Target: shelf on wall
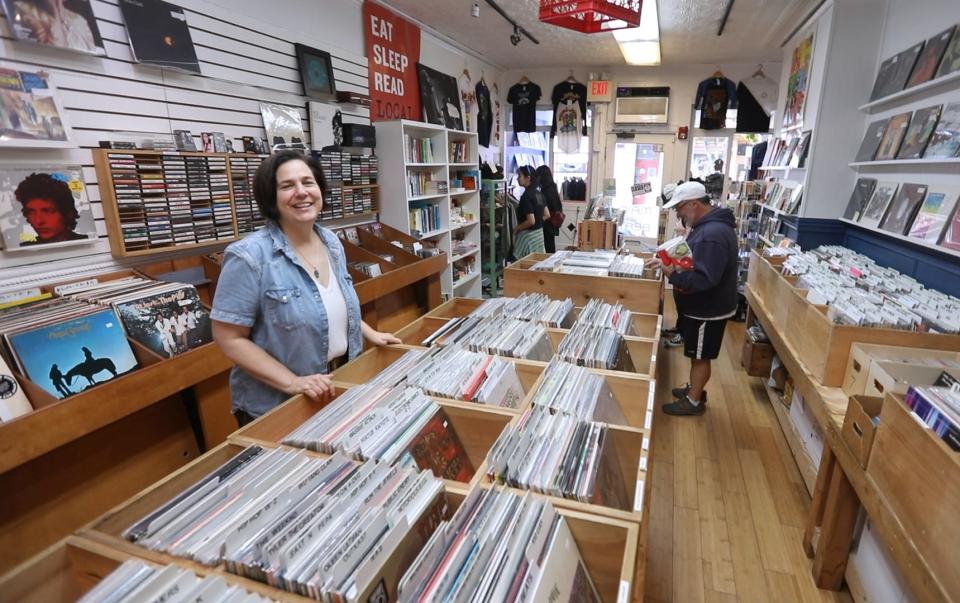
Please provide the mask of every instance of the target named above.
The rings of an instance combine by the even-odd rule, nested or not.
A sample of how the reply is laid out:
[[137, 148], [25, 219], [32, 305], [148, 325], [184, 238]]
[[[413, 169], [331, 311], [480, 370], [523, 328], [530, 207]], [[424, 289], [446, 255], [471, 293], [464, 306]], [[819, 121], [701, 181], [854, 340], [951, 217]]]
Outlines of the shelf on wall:
[[880, 107], [894, 104], [898, 101], [915, 96], [919, 96], [928, 91], [952, 84], [960, 84], [960, 70], [944, 76], [930, 80], [924, 83], [898, 92], [864, 104], [859, 107], [859, 111], [873, 112], [870, 110]]
[[423, 233], [418, 236], [414, 234], [415, 238], [417, 238], [422, 240], [432, 238], [439, 236], [448, 232], [448, 229], [444, 228], [440, 229]]
[[757, 205], [762, 208], [772, 212], [780, 216], [791, 216], [796, 214], [790, 214], [784, 211], [764, 204], [758, 203]]
[[468, 222], [462, 224], [456, 225], [451, 228], [451, 232], [453, 232], [467, 228], [480, 223], [477, 219], [472, 221]]
[[407, 201], [416, 201], [434, 199], [443, 198], [447, 197], [448, 193], [435, 193], [437, 194], [432, 194], [416, 196], [408, 197]]
[[849, 167], [873, 167], [917, 165], [932, 166], [943, 166], [956, 165], [960, 164], [960, 158], [946, 158], [944, 159], [911, 159], [889, 160], [854, 162], [848, 164]]
[[450, 168], [467, 169], [478, 169], [477, 165], [471, 162], [461, 162], [457, 163], [450, 163], [449, 166]]
[[435, 167], [442, 167], [448, 164], [443, 163], [431, 162], [425, 162], [406, 163], [406, 167], [409, 168]]
[[449, 193], [452, 196], [464, 195], [479, 192], [478, 189], [464, 189], [462, 190], [454, 190]]
[[769, 239], [763, 236], [759, 235], [758, 234], [757, 239], [760, 241], [771, 247], [775, 247], [776, 245]]
[[837, 218], [842, 222], [866, 231], [872, 232], [889, 238], [898, 240], [920, 247], [928, 249], [950, 256], [960, 258], [960, 250], [954, 250], [943, 247], [937, 244], [928, 242], [924, 240], [909, 236], [890, 232], [879, 228], [874, 228], [863, 225], [846, 218]]
[[470, 282], [481, 274], [478, 270], [467, 275], [460, 278], [460, 279], [453, 283], [453, 289], [456, 289]]
[[459, 255], [451, 256], [450, 261], [451, 264], [455, 262], [477, 254], [481, 249], [477, 248]]

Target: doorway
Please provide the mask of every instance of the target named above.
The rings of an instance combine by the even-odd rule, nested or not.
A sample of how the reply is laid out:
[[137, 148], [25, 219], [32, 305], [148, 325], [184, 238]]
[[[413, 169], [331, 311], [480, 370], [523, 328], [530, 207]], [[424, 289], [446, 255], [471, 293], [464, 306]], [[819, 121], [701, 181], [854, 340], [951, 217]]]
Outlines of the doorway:
[[[660, 224], [660, 209], [657, 203], [665, 183], [671, 181], [670, 162], [675, 143], [673, 135], [645, 134], [626, 138], [610, 136], [607, 151], [608, 175], [616, 180], [616, 192], [613, 202], [614, 207], [624, 210], [625, 214], [620, 230], [625, 237], [656, 241]], [[634, 189], [635, 185], [649, 184], [649, 193]]]

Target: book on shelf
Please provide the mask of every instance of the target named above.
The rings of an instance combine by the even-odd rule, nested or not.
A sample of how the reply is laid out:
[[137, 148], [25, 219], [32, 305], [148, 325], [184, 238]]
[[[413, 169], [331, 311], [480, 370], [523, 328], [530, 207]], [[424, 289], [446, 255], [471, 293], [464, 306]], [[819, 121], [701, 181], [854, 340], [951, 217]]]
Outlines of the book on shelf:
[[470, 161], [468, 154], [469, 146], [468, 142], [464, 141], [451, 141], [449, 144], [449, 163], [466, 163]]
[[931, 185], [916, 217], [909, 230], [909, 236], [921, 239], [929, 243], [938, 243], [943, 235], [949, 220], [955, 209], [960, 198], [960, 186], [941, 186]]
[[404, 139], [405, 157], [406, 163], [436, 163], [433, 147], [433, 140], [430, 138], [415, 138], [408, 135], [404, 135]]
[[924, 155], [924, 159], [943, 159], [954, 158], [960, 155], [960, 102], [953, 102], [944, 106], [933, 134], [928, 143]]
[[443, 228], [442, 218], [440, 205], [426, 201], [410, 202], [409, 219], [410, 229], [419, 233], [423, 233], [432, 232]]

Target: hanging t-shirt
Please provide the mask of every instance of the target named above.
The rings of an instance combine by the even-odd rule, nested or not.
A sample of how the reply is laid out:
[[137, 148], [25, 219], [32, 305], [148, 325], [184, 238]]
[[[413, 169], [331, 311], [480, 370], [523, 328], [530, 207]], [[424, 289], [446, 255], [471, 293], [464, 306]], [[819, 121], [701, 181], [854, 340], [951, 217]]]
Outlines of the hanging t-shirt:
[[555, 121], [557, 129], [557, 140], [559, 149], [566, 153], [575, 153], [579, 150], [581, 138], [580, 127], [582, 116], [578, 102], [574, 100], [570, 100], [561, 104], [555, 111]]
[[514, 132], [536, 132], [536, 104], [541, 96], [541, 90], [539, 86], [531, 82], [524, 84], [519, 83], [512, 86], [508, 92], [507, 102], [512, 106]]
[[701, 111], [700, 128], [708, 130], [724, 128], [726, 121], [727, 108], [737, 109], [737, 101], [736, 88], [733, 82], [725, 77], [703, 79], [698, 86], [694, 106]]
[[478, 142], [479, 146], [486, 147], [490, 147], [491, 130], [493, 119], [493, 115], [490, 97], [490, 92], [482, 78], [477, 84], [475, 88], [475, 97], [477, 105], [477, 124]]
[[558, 110], [560, 105], [572, 101], [579, 105], [580, 116], [582, 124], [582, 135], [587, 136], [586, 113], [586, 105], [587, 89], [585, 85], [578, 82], [565, 81], [556, 85], [553, 89], [551, 100], [554, 112], [554, 118], [551, 130], [551, 135], [556, 137], [558, 124]]
[[476, 131], [473, 125], [474, 103], [475, 99], [474, 94], [474, 88], [471, 78], [465, 73], [460, 76], [458, 83], [458, 87], [463, 109], [463, 122], [464, 130], [469, 131]]
[[737, 84], [736, 92], [737, 104], [736, 132], [751, 133], [768, 133], [770, 125], [770, 117], [743, 82]]

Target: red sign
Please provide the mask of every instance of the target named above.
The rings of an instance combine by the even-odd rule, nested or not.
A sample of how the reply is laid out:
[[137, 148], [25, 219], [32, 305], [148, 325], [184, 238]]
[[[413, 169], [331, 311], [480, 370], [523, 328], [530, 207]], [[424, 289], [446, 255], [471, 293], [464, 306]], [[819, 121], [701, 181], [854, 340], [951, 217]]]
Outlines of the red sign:
[[592, 80], [590, 83], [590, 88], [588, 92], [588, 102], [610, 102], [612, 99], [611, 89], [609, 80]]
[[368, 83], [371, 100], [370, 121], [400, 119], [422, 120], [416, 65], [420, 57], [420, 31], [418, 27], [371, 0], [364, 0], [363, 15], [368, 65]]

